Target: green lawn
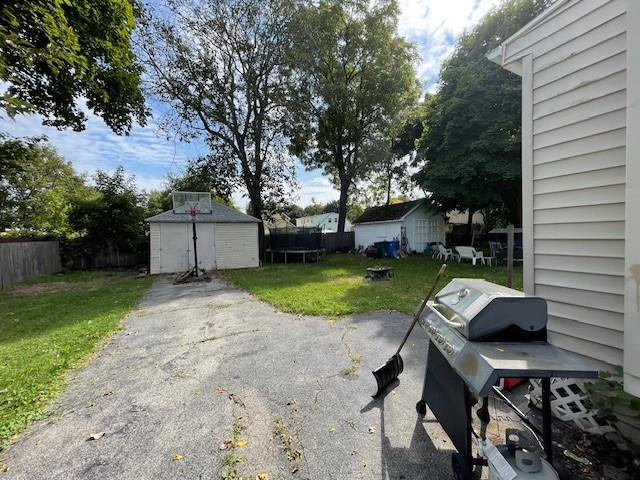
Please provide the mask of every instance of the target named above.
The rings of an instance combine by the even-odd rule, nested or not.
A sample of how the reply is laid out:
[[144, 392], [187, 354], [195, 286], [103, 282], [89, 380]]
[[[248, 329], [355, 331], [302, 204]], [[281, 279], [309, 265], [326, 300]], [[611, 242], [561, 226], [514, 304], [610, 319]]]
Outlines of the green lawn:
[[[399, 260], [371, 260], [357, 255], [337, 254], [329, 256], [326, 262], [318, 264], [270, 264], [258, 269], [227, 271], [223, 275], [231, 282], [284, 311], [303, 314], [334, 316], [388, 309], [396, 310], [410, 314], [426, 294], [441, 263], [426, 256], [419, 255]], [[482, 278], [497, 283], [506, 284], [506, 267], [472, 266], [468, 263], [450, 262], [446, 274], [440, 282], [439, 289], [453, 277], [467, 277]], [[394, 267], [395, 276], [392, 280], [372, 282], [364, 279], [365, 268], [373, 265], [388, 265]], [[517, 266], [514, 275], [514, 288], [522, 289], [522, 268]]]
[[117, 273], [99, 272], [75, 272], [35, 278], [6, 291], [0, 291], [0, 449], [6, 446], [14, 435], [43, 414], [47, 405], [65, 385], [65, 373], [84, 364], [105, 338], [118, 329], [124, 316], [135, 306], [152, 281], [151, 277], [141, 278]]

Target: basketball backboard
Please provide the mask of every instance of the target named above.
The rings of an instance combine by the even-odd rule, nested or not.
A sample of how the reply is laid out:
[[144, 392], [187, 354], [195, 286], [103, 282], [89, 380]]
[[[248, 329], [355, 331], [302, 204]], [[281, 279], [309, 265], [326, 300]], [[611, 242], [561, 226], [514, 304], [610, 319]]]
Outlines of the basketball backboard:
[[189, 214], [193, 213], [198, 214], [208, 214], [212, 212], [211, 201], [211, 194], [208, 192], [190, 192], [177, 191], [172, 192], [173, 204], [173, 212], [176, 214]]

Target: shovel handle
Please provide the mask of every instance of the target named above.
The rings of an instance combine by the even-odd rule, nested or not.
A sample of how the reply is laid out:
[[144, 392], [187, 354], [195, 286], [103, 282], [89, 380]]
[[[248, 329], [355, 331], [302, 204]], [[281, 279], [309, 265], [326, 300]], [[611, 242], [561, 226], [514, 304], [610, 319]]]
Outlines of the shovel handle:
[[412, 331], [425, 308], [435, 289], [441, 277], [444, 273], [448, 265], [443, 264], [438, 272], [430, 289], [428, 293], [424, 299], [418, 311], [415, 315], [412, 322], [401, 343], [395, 354], [396, 356], [399, 355], [407, 340]]

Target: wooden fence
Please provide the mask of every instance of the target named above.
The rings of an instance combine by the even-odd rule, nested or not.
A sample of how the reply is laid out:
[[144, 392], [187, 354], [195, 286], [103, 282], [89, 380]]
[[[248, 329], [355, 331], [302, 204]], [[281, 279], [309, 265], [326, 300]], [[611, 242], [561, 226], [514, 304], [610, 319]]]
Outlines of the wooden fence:
[[59, 241], [18, 241], [16, 242], [6, 242], [0, 243], [0, 288], [5, 288], [20, 282], [31, 277], [59, 272], [62, 268], [59, 246]]
[[353, 250], [355, 247], [355, 232], [349, 232], [323, 233], [321, 239], [322, 246], [326, 251], [328, 253], [333, 253], [337, 251], [346, 252]]
[[148, 260], [144, 254], [132, 252], [124, 252], [117, 248], [111, 247], [107, 247], [99, 251], [90, 255], [86, 254], [82, 255], [75, 254], [65, 261], [65, 266], [73, 270], [81, 270], [105, 268], [125, 268], [136, 267], [142, 265], [147, 265]]

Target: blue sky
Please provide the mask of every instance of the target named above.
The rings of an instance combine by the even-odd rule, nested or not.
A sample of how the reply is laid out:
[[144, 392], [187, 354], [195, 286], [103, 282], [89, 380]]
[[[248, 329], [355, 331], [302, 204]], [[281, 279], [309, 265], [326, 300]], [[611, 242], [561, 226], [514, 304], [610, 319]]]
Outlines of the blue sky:
[[[77, 171], [90, 175], [97, 169], [112, 171], [121, 164], [127, 172], [136, 176], [138, 186], [146, 190], [161, 188], [168, 173], [178, 174], [188, 160], [205, 152], [200, 144], [183, 144], [169, 137], [158, 129], [157, 118], [151, 118], [146, 128], [135, 127], [129, 137], [120, 137], [112, 133], [101, 120], [88, 113], [89, 119], [84, 132], [62, 131], [42, 126], [39, 116], [19, 116], [13, 121], [6, 118], [0, 119], [0, 130], [16, 136], [46, 135], [50, 142], [66, 159], [71, 161]], [[456, 40], [467, 29], [475, 24], [499, 0], [399, 0], [401, 12], [399, 27], [400, 33], [417, 46], [421, 59], [416, 69], [426, 91], [436, 90], [440, 63], [451, 52]], [[313, 197], [316, 201], [325, 202], [338, 198], [338, 193], [320, 170], [308, 171], [298, 164], [296, 171], [299, 186], [292, 200], [303, 206], [308, 205]], [[234, 194], [234, 202], [243, 209], [248, 201], [241, 190]]]

